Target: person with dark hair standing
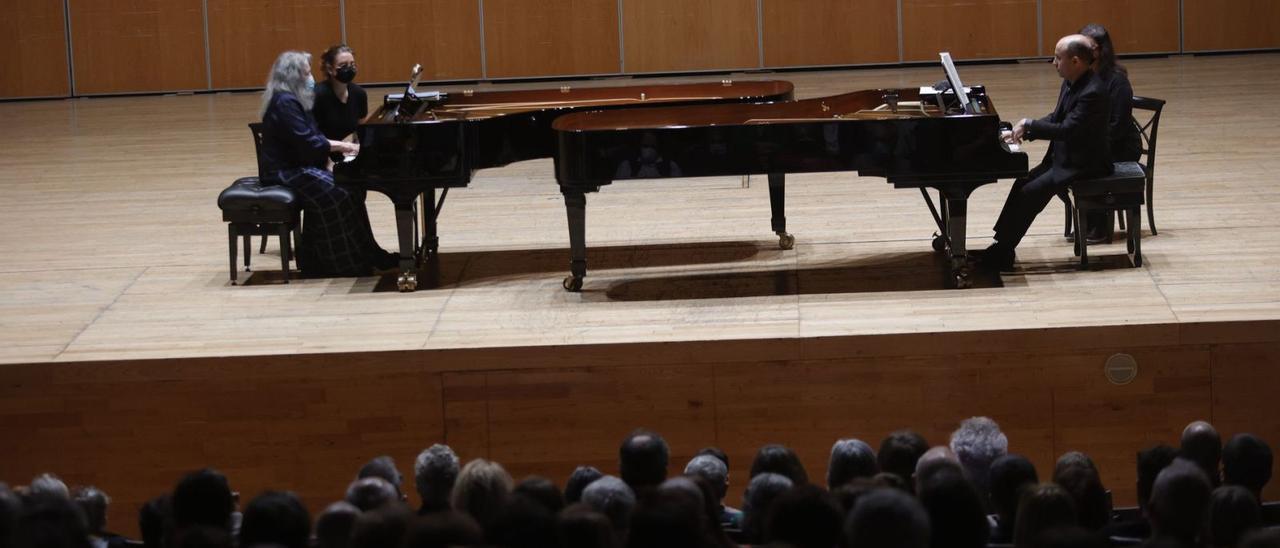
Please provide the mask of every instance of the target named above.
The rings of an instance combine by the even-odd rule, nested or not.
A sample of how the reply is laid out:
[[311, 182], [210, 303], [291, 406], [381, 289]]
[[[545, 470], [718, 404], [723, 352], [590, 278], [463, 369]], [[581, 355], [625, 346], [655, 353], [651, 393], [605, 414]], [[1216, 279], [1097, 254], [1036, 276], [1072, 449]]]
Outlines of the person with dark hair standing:
[[315, 89], [315, 103], [313, 113], [321, 131], [329, 140], [342, 141], [353, 134], [359, 122], [368, 115], [367, 95], [364, 89], [354, 83], [357, 72], [357, 66], [353, 51], [347, 44], [338, 44], [329, 48], [321, 55], [322, 71], [326, 77], [323, 81], [317, 83]]
[[[1118, 63], [1114, 45], [1108, 32], [1102, 25], [1091, 23], [1081, 29], [1079, 33], [1094, 41], [1095, 61], [1093, 65], [1094, 72], [1106, 87], [1110, 102], [1109, 138], [1113, 162], [1137, 161], [1141, 153], [1141, 136], [1132, 121], [1133, 91], [1126, 68]], [[1090, 243], [1100, 243], [1110, 239], [1111, 233], [1110, 212], [1103, 210], [1090, 211], [1085, 223], [1089, 230], [1086, 235]]]
[[1113, 170], [1109, 144], [1109, 130], [1110, 102], [1105, 85], [1093, 72], [1094, 53], [1091, 40], [1079, 34], [1064, 37], [1057, 42], [1053, 64], [1063, 80], [1057, 105], [1052, 113], [1040, 119], [1021, 119], [1004, 139], [1012, 143], [1019, 143], [1023, 140], [1047, 139], [1051, 141], [1043, 161], [1025, 176], [1014, 182], [995, 226], [995, 242], [981, 254], [981, 264], [990, 270], [1007, 271], [1012, 269], [1016, 248], [1038, 215], [1055, 195], [1073, 181], [1108, 174]]
[[669, 448], [662, 436], [650, 431], [641, 429], [633, 432], [624, 440], [619, 449], [620, 476], [638, 495], [641, 489], [656, 486], [666, 479], [669, 456]]

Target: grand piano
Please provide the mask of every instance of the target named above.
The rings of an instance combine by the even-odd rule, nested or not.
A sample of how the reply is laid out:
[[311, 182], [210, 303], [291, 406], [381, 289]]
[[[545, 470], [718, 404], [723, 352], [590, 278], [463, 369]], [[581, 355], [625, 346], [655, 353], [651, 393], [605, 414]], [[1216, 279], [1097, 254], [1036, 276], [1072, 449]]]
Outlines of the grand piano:
[[[876, 89], [786, 103], [747, 105], [710, 105], [623, 111], [577, 113], [557, 119], [553, 125], [559, 144], [556, 160], [557, 179], [566, 204], [571, 250], [571, 273], [563, 282], [565, 290], [580, 291], [586, 271], [585, 213], [586, 195], [619, 180], [738, 175], [767, 175], [772, 216], [771, 224], [782, 249], [791, 249], [795, 239], [785, 230], [785, 174], [847, 171], [884, 178], [897, 188], [918, 188], [924, 196], [939, 228], [933, 248], [950, 254], [949, 279], [956, 288], [970, 286], [965, 245], [967, 197], [977, 188], [1002, 178], [1014, 178], [1027, 174], [1027, 155], [1001, 139], [1002, 122], [983, 87], [968, 88], [969, 103], [955, 99], [955, 94], [925, 92], [921, 89]], [[938, 189], [941, 208], [934, 206], [928, 188]]]
[[[562, 115], [586, 109], [604, 111], [642, 107], [726, 103], [756, 103], [792, 100], [793, 84], [785, 81], [722, 81], [710, 83], [613, 87], [561, 87], [554, 89], [479, 92], [467, 91], [445, 95], [409, 94], [397, 100], [389, 99], [359, 125], [356, 132], [361, 148], [356, 158], [335, 165], [336, 182], [387, 194], [395, 205], [401, 272], [396, 284], [401, 291], [412, 291], [417, 287], [417, 264], [435, 259], [438, 252], [438, 217], [450, 188], [467, 186], [477, 169], [503, 166], [513, 162], [553, 156], [556, 144], [550, 124]], [[415, 235], [415, 204], [419, 196], [425, 197], [422, 218], [423, 237], [420, 242]]]

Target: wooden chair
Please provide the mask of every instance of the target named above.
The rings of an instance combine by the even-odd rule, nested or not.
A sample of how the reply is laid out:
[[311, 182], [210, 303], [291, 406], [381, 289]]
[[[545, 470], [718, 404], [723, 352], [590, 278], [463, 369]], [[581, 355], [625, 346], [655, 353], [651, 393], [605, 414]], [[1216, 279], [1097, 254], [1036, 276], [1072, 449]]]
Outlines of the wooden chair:
[[[1141, 139], [1139, 162], [1142, 166], [1146, 176], [1145, 189], [1145, 197], [1148, 225], [1153, 236], [1158, 234], [1154, 221], [1153, 201], [1154, 178], [1156, 163], [1156, 148], [1160, 118], [1166, 100], [1137, 96], [1133, 96], [1134, 116], [1130, 119], [1138, 131]], [[1074, 213], [1073, 204], [1064, 192], [1060, 197], [1064, 201], [1065, 216], [1064, 237], [1073, 238]], [[1120, 229], [1127, 229], [1124, 216], [1119, 215]]]

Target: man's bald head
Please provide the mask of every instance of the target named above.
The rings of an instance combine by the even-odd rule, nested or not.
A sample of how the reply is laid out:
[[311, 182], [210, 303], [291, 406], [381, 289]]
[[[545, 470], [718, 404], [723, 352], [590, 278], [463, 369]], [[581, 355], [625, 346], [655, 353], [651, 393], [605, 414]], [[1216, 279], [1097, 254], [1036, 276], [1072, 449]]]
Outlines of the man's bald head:
[[1180, 456], [1193, 462], [1201, 468], [1208, 476], [1212, 485], [1216, 486], [1220, 483], [1219, 465], [1221, 457], [1222, 445], [1220, 434], [1210, 423], [1203, 421], [1195, 421], [1187, 425], [1182, 434], [1180, 445]]
[[1095, 59], [1095, 44], [1092, 39], [1081, 34], [1073, 34], [1065, 36], [1059, 40], [1055, 48], [1055, 55], [1053, 62], [1058, 72], [1063, 78], [1073, 82], [1090, 69]]

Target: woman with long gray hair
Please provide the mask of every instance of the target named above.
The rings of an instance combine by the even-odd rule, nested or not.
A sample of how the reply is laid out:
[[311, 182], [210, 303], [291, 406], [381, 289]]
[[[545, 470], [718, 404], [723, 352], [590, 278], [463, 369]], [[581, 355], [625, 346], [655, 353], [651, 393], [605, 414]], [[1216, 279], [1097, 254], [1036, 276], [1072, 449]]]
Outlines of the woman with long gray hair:
[[287, 50], [274, 61], [263, 96], [261, 111], [263, 130], [260, 164], [264, 178], [292, 189], [301, 198], [305, 214], [304, 233], [298, 255], [300, 267], [307, 276], [360, 276], [370, 274], [374, 268], [387, 269], [396, 265], [397, 257], [381, 249], [374, 240], [364, 204], [365, 194], [360, 190], [337, 186], [327, 164], [330, 153], [356, 154], [360, 148], [357, 144], [327, 139], [320, 131], [311, 112], [314, 102], [314, 79], [311, 74], [310, 54]]

